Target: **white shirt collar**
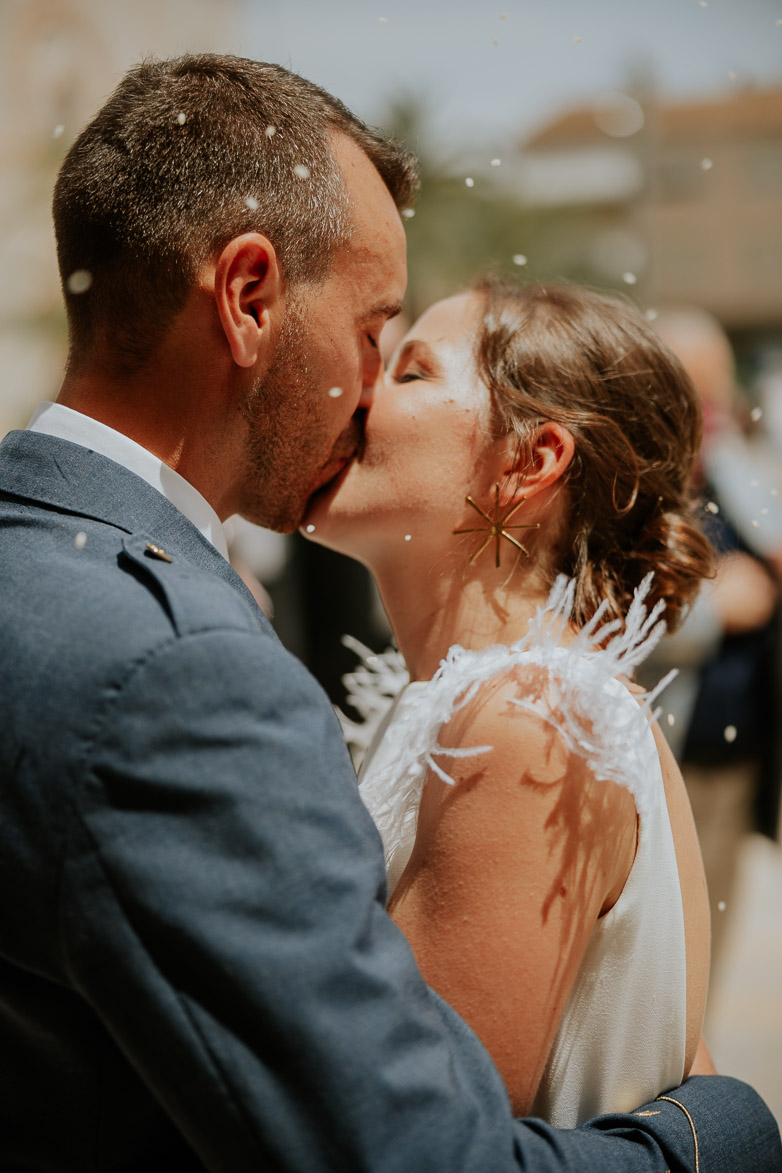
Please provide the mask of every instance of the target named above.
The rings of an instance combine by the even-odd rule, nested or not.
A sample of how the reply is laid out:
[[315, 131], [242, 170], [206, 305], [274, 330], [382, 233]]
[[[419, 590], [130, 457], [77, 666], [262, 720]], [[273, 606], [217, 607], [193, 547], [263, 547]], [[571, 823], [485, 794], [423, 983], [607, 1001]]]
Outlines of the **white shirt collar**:
[[29, 430], [57, 437], [88, 448], [114, 461], [140, 477], [157, 490], [196, 526], [203, 536], [228, 560], [226, 536], [218, 515], [197, 489], [148, 450], [125, 435], [92, 418], [58, 403], [43, 401], [36, 409], [27, 426]]

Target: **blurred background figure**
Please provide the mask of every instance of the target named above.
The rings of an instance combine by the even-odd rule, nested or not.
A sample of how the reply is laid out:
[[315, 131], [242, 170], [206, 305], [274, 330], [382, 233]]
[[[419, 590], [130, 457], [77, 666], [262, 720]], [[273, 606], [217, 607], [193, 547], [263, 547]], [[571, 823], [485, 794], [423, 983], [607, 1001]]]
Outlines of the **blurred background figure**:
[[782, 551], [779, 503], [780, 460], [758, 428], [752, 431], [752, 414], [737, 387], [733, 353], [725, 332], [714, 317], [699, 308], [660, 311], [654, 327], [682, 361], [700, 394], [704, 418], [704, 437], [697, 489], [702, 501], [704, 523], [717, 552], [715, 580], [705, 584], [696, 605], [679, 633], [664, 640], [643, 672], [648, 681], [674, 665], [680, 673], [662, 700], [665, 711], [664, 727], [682, 768], [702, 846], [712, 913], [712, 966], [719, 966], [728, 921], [733, 909], [734, 884], [742, 839], [751, 830], [776, 838], [779, 809], [780, 763], [780, 618], [778, 585], [772, 569], [772, 556]]

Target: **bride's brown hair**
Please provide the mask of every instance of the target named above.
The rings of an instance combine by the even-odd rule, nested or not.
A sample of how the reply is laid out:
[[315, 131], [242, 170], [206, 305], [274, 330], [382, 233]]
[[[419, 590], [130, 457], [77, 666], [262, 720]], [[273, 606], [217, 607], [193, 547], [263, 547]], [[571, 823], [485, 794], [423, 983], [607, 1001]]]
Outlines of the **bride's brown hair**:
[[569, 495], [569, 509], [551, 569], [576, 580], [573, 620], [580, 627], [590, 620], [601, 601], [607, 598], [612, 616], [624, 617], [636, 587], [651, 570], [654, 574], [650, 602], [665, 599], [668, 630], [675, 629], [704, 577], [712, 574], [712, 548], [697, 522], [691, 484], [701, 442], [701, 414], [697, 393], [681, 364], [633, 307], [616, 299], [566, 284], [532, 284], [522, 287], [485, 277], [474, 287], [485, 303], [477, 350], [478, 368], [490, 389], [501, 429], [516, 433], [523, 463], [537, 425], [551, 419], [568, 428], [575, 441], [575, 454], [563, 480]]

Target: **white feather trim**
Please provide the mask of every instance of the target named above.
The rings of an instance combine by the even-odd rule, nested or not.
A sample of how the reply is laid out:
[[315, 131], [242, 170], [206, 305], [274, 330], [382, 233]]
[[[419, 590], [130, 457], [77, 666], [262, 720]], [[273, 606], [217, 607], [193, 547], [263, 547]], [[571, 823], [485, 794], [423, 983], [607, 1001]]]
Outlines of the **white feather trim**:
[[663, 602], [648, 611], [645, 603], [653, 577], [649, 574], [636, 591], [624, 623], [617, 619], [603, 622], [607, 602], [568, 644], [562, 642], [572, 614], [575, 584], [560, 575], [544, 607], [539, 608], [524, 637], [512, 645], [496, 645], [475, 651], [453, 646], [430, 681], [406, 687], [408, 678], [398, 651], [376, 656], [354, 640], [348, 644], [361, 653], [363, 666], [345, 679], [351, 702], [366, 719], [363, 727], [350, 721], [349, 736], [366, 746], [375, 738], [360, 775], [361, 794], [383, 838], [388, 868], [400, 848], [414, 839], [420, 797], [428, 769], [449, 785], [454, 781], [436, 758], [468, 757], [491, 752], [491, 745], [445, 749], [438, 744], [439, 730], [473, 699], [484, 683], [512, 668], [526, 666], [543, 667], [545, 674], [530, 674], [530, 692], [510, 699], [522, 709], [537, 715], [556, 729], [570, 749], [583, 755], [595, 777], [625, 785], [633, 794], [640, 814], [657, 796], [656, 748], [648, 724], [660, 714], [651, 710], [657, 696], [676, 673], [669, 673], [654, 690], [634, 698], [616, 677], [631, 674], [664, 634]]
[[360, 667], [342, 677], [347, 699], [360, 716], [362, 721], [354, 721], [337, 707], [337, 714], [345, 740], [351, 748], [354, 761], [358, 766], [374, 738], [378, 728], [395, 699], [409, 682], [409, 677], [403, 657], [396, 649], [388, 648], [385, 653], [374, 653], [365, 645], [350, 635], [344, 635], [341, 642], [358, 655], [360, 662]]

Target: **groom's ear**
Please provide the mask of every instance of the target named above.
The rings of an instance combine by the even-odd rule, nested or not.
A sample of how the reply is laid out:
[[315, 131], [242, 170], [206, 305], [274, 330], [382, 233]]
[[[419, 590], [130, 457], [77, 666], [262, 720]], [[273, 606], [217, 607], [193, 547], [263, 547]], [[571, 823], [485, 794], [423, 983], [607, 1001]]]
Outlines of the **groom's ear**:
[[516, 443], [503, 471], [503, 481], [511, 498], [521, 493], [530, 498], [555, 485], [567, 470], [574, 456], [575, 444], [572, 434], [567, 428], [557, 422], [548, 420], [537, 426], [527, 444], [521, 447]]
[[214, 270], [214, 298], [220, 321], [234, 362], [240, 367], [249, 368], [255, 365], [264, 350], [269, 349], [271, 338], [271, 319], [281, 307], [284, 285], [275, 250], [268, 238], [258, 233], [248, 233], [234, 238], [225, 245], [216, 260]]

